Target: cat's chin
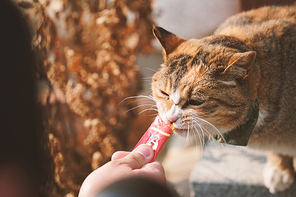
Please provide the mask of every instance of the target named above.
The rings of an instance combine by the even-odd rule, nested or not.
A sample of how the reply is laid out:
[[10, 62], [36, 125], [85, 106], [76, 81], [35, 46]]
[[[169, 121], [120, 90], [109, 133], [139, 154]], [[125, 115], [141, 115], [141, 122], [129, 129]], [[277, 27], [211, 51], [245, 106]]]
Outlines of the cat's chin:
[[185, 136], [191, 135], [190, 129], [185, 129], [175, 128], [174, 133], [180, 136], [187, 137]]
[[221, 135], [227, 133], [228, 133], [229, 129], [223, 128], [219, 128], [221, 129], [211, 127], [207, 128], [205, 132], [205, 130], [201, 131], [196, 129], [190, 128], [181, 128], [177, 126], [174, 125], [175, 127], [174, 133], [180, 136], [185, 136], [183, 137], [198, 135], [206, 136], [211, 135]]

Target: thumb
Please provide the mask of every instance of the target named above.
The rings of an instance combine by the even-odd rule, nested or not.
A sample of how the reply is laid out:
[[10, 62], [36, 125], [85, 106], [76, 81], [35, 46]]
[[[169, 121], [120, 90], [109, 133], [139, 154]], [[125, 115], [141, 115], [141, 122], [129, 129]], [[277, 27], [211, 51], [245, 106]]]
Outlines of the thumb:
[[129, 154], [125, 157], [121, 159], [125, 161], [123, 162], [127, 164], [133, 169], [139, 169], [141, 168], [148, 163], [152, 161], [154, 155], [154, 151], [152, 149], [149, 145], [144, 144], [139, 146]]

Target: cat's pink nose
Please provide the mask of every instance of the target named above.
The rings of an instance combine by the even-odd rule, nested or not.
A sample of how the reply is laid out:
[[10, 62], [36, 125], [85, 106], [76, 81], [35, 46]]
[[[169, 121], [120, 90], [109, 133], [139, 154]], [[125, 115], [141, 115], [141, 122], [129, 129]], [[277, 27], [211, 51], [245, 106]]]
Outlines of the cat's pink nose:
[[167, 117], [168, 120], [172, 123], [173, 123], [177, 121], [179, 117], [177, 116], [173, 116], [171, 117]]

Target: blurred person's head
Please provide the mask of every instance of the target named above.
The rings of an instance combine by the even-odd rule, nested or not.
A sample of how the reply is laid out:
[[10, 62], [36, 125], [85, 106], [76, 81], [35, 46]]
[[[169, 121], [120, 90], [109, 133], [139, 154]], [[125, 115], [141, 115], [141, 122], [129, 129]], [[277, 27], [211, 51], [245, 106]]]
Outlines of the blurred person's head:
[[[36, 90], [36, 71], [33, 52], [31, 46], [31, 32], [27, 20], [23, 17], [22, 13], [17, 5], [8, 0], [0, 0], [0, 24], [1, 28], [0, 33], [0, 92], [0, 180], [0, 195], [15, 184], [14, 192], [21, 192], [23, 187], [31, 185], [33, 188], [28, 188], [31, 196], [37, 195], [36, 193], [39, 188], [45, 181], [45, 176], [42, 162], [41, 136], [43, 131], [42, 124], [38, 110]], [[26, 196], [24, 192], [21, 196]]]

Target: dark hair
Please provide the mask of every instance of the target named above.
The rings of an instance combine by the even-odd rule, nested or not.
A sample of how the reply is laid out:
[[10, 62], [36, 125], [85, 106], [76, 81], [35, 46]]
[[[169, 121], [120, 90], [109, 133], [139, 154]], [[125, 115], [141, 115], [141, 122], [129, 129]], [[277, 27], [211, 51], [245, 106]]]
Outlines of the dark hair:
[[38, 189], [46, 182], [47, 176], [44, 163], [43, 140], [44, 130], [42, 126], [42, 121], [39, 107], [37, 103], [36, 76], [36, 65], [34, 59], [34, 54], [31, 45], [31, 31], [28, 22], [17, 5], [8, 0], [0, 0], [0, 23], [1, 27], [0, 36], [0, 92], [1, 90], [0, 103], [0, 164], [7, 162], [12, 162], [16, 163], [29, 172]]

